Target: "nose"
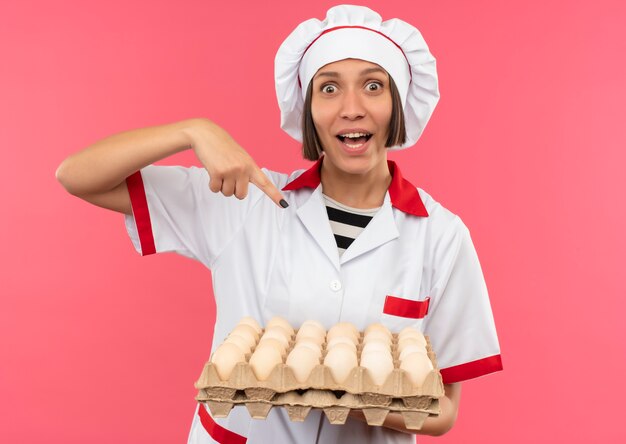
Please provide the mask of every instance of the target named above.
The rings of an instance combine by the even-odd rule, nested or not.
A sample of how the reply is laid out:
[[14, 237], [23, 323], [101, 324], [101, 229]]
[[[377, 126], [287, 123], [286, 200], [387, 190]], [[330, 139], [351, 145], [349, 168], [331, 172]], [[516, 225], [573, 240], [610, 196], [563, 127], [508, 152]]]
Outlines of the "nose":
[[358, 91], [350, 90], [343, 93], [343, 99], [341, 104], [341, 108], [340, 117], [350, 120], [356, 120], [364, 117], [366, 113], [364, 105]]

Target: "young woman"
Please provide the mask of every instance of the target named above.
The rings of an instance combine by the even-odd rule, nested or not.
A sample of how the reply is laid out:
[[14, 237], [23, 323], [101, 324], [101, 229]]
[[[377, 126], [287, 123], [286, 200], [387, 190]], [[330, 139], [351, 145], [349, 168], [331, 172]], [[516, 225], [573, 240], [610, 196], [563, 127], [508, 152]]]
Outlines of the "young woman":
[[[297, 326], [308, 319], [318, 320], [327, 328], [340, 321], [350, 321], [360, 329], [379, 321], [396, 332], [410, 325], [430, 336], [446, 386], [439, 417], [428, 418], [419, 434], [442, 435], [454, 425], [460, 400], [460, 381], [501, 370], [499, 347], [485, 283], [469, 232], [460, 219], [402, 177], [399, 167], [387, 159], [387, 150], [409, 147], [417, 141], [439, 98], [434, 60], [418, 30], [399, 20], [382, 21], [379, 15], [364, 7], [342, 5], [330, 9], [324, 22], [313, 19], [303, 23], [285, 40], [276, 57], [276, 86], [284, 130], [303, 143], [303, 155], [316, 163], [309, 169], [283, 174], [259, 168], [250, 155], [223, 130], [207, 119], [200, 118], [115, 134], [65, 159], [56, 176], [69, 192], [93, 204], [125, 214], [127, 230], [137, 251], [143, 255], [170, 250], [200, 261], [212, 270], [217, 312], [213, 347], [220, 343], [242, 316], [251, 316], [264, 323], [278, 314]], [[189, 443], [258, 443], [415, 442], [399, 414], [390, 414], [382, 427], [369, 427], [360, 412], [353, 412], [345, 425], [330, 425], [319, 411], [312, 411], [303, 423], [291, 422], [283, 409], [272, 409], [266, 421], [251, 420], [245, 409], [234, 409], [227, 418], [212, 418], [205, 405], [198, 405], [191, 429]], [[150, 165], [177, 152], [191, 148], [204, 168], [162, 167]]]

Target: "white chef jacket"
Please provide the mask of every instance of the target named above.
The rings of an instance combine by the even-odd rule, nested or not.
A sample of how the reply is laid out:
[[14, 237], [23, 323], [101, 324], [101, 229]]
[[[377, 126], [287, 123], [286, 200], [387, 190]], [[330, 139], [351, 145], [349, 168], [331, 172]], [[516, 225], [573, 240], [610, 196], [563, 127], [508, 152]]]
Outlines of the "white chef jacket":
[[[320, 179], [322, 158], [308, 170], [298, 170], [288, 175], [263, 169], [264, 174], [279, 188], [290, 205], [287, 209], [280, 208], [251, 183], [248, 196], [242, 200], [210, 191], [208, 172], [202, 167], [148, 166], [130, 176], [127, 181], [134, 214], [125, 218], [127, 230], [136, 250], [143, 255], [172, 251], [199, 261], [211, 269], [217, 314], [212, 347], [219, 345], [243, 316], [251, 316], [263, 324], [276, 315], [286, 318], [295, 328], [308, 319], [319, 320], [327, 329], [341, 321], [351, 322], [362, 330], [371, 323], [380, 322], [395, 333], [410, 325], [429, 335], [445, 383], [457, 382], [502, 370], [499, 345], [487, 291], [480, 265], [468, 230], [459, 217], [446, 209], [425, 192], [404, 179], [395, 163], [388, 160], [392, 181], [380, 210], [340, 258], [324, 204]], [[361, 443], [414, 443], [414, 437], [381, 427], [373, 427], [349, 418], [345, 425], [331, 425], [320, 410], [312, 410], [304, 422], [292, 422], [282, 408], [273, 408], [266, 420], [252, 420], [244, 406], [234, 408], [227, 418], [212, 418], [205, 405], [197, 405], [189, 437], [188, 444], [223, 443]]]

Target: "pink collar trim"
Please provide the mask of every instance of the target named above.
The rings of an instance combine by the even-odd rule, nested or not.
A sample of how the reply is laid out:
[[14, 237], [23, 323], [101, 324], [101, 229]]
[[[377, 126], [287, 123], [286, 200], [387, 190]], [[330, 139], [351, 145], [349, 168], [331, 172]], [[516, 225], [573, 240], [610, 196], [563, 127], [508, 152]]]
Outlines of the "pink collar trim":
[[[392, 177], [392, 181], [388, 189], [392, 206], [406, 213], [422, 217], [428, 217], [428, 213], [415, 186], [402, 177], [400, 170], [394, 161], [387, 160], [389, 170]], [[321, 182], [321, 178], [320, 174], [323, 157], [323, 155], [313, 166], [282, 188], [283, 191], [291, 191], [300, 189], [306, 187], [316, 189]]]

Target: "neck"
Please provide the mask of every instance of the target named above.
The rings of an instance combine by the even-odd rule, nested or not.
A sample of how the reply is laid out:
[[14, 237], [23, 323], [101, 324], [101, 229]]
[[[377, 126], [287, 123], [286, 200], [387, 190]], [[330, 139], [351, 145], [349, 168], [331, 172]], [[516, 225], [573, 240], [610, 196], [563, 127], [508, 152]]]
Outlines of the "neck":
[[373, 208], [381, 206], [392, 179], [387, 163], [385, 158], [385, 161], [380, 163], [372, 169], [362, 174], [354, 174], [348, 173], [337, 168], [329, 162], [322, 162], [321, 175], [321, 181], [323, 193], [335, 200], [353, 208], [363, 208], [361, 209]]

